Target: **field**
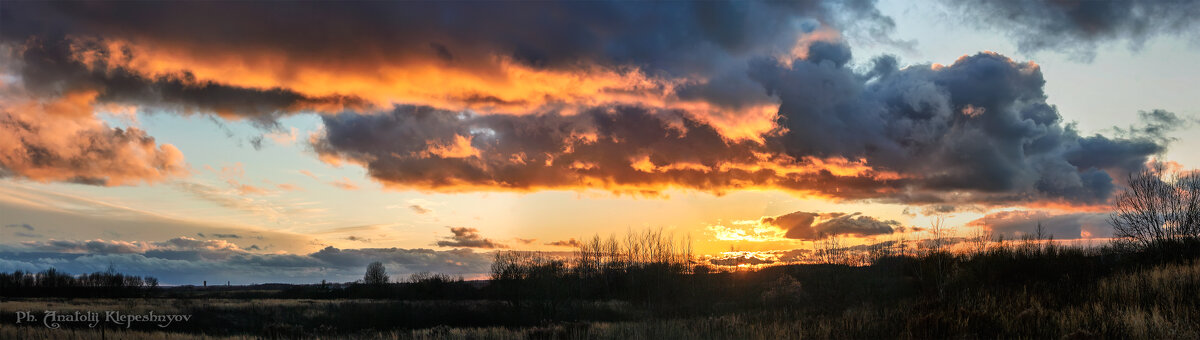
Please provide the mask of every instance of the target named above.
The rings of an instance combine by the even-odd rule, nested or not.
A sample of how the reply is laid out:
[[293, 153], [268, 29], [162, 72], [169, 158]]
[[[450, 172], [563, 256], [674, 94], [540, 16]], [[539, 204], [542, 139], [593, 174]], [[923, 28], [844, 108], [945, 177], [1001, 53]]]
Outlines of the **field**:
[[[556, 272], [546, 279], [528, 275], [512, 278], [511, 283], [442, 281], [433, 275], [379, 287], [352, 285], [344, 288], [311, 286], [236, 287], [207, 290], [195, 287], [159, 288], [143, 297], [110, 298], [11, 297], [0, 303], [0, 338], [93, 339], [111, 338], [234, 339], [254, 338], [477, 339], [561, 338], [566, 339], [637, 339], [692, 338], [747, 339], [806, 338], [1200, 338], [1200, 265], [1195, 244], [1181, 244], [1169, 249], [1135, 251], [1112, 246], [1088, 249], [1030, 243], [1004, 246], [995, 244], [983, 252], [960, 254], [933, 252], [917, 256], [893, 256], [877, 259], [870, 265], [818, 264], [764, 267], [754, 270], [722, 272], [653, 272], [654, 267], [626, 268], [609, 291], [596, 291], [572, 271]], [[126, 329], [104, 322], [92, 329], [85, 324], [64, 322], [61, 329], [50, 329], [41, 323], [15, 325], [16, 312], [48, 309], [62, 313], [117, 310], [126, 313], [190, 314], [192, 319], [160, 328], [150, 323], [136, 323]], [[539, 260], [520, 264], [528, 274], [558, 265]], [[566, 288], [547, 291], [546, 283]]]

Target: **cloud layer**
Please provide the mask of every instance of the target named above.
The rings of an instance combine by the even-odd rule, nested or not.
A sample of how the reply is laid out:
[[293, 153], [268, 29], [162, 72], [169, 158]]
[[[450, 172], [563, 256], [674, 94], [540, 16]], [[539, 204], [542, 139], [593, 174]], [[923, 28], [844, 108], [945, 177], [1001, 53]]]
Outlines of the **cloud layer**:
[[158, 182], [187, 173], [182, 153], [171, 144], [157, 144], [155, 139], [136, 127], [114, 128], [94, 117], [92, 112], [96, 110], [96, 92], [72, 92], [58, 98], [40, 98], [21, 89], [0, 85], [0, 178], [15, 176], [43, 182], [58, 181], [111, 186]]
[[819, 239], [828, 236], [840, 235], [869, 236], [893, 233], [901, 224], [896, 220], [882, 220], [856, 213], [825, 213], [795, 212], [789, 214], [773, 217], [765, 217], [760, 220], [761, 224], [770, 225], [785, 231], [784, 237], [791, 239], [810, 240]]
[[444, 239], [436, 242], [437, 247], [473, 248], [489, 249], [508, 248], [508, 246], [486, 238], [479, 234], [478, 230], [474, 228], [460, 227], [450, 227], [452, 234]]
[[[21, 137], [0, 145], [16, 145], [0, 152], [0, 175], [109, 185], [154, 182], [184, 174], [182, 156], [170, 145], [157, 145], [139, 129], [111, 129], [95, 119], [96, 105], [248, 120], [279, 134], [276, 118], [299, 113], [321, 113], [324, 129], [308, 141], [324, 162], [358, 164], [385, 187], [439, 192], [566, 189], [657, 195], [669, 187], [723, 193], [731, 190], [774, 189], [840, 200], [868, 200], [914, 204], [1012, 205], [1045, 202], [1086, 205], [1105, 203], [1122, 177], [1165, 149], [1169, 139], [1153, 138], [1153, 126], [1131, 128], [1136, 134], [1082, 136], [1047, 100], [1040, 66], [989, 52], [965, 56], [949, 65], [902, 65], [894, 56], [856, 59], [841, 35], [868, 33], [882, 43], [904, 45], [887, 36], [895, 24], [869, 1], [780, 3], [751, 1], [638, 3], [601, 1], [576, 3], [360, 3], [349, 6], [320, 3], [4, 3], [0, 50], [12, 58], [3, 67], [7, 89], [41, 103], [62, 102], [71, 115], [25, 110], [13, 98], [3, 100], [4, 128]], [[1021, 34], [1049, 39], [1081, 41], [1185, 30], [1191, 22], [1176, 13], [1162, 13], [1173, 19], [1147, 24], [1141, 16], [1164, 12], [1160, 5], [1139, 3], [1083, 4], [1073, 7], [1038, 2], [1016, 27], [1055, 28], [1067, 17], [1062, 35]], [[1015, 5], [990, 3], [968, 6], [972, 13], [1016, 13]], [[39, 125], [43, 116], [75, 124], [74, 130], [54, 131]], [[351, 191], [359, 186], [345, 178], [332, 184]]]
[[1067, 52], [1077, 58], [1088, 60], [1093, 59], [1099, 45], [1106, 42], [1124, 42], [1135, 50], [1150, 39], [1160, 35], [1184, 35], [1194, 39], [1200, 39], [1200, 35], [1196, 35], [1197, 23], [1195, 19], [1200, 13], [1200, 5], [1193, 1], [1180, 0], [1150, 1], [1119, 0], [1113, 1], [1066, 1], [1021, 0], [1017, 1], [945, 1], [949, 6], [965, 17], [964, 21], [988, 28], [1005, 31], [1017, 41], [1018, 46], [1022, 52], [1054, 51]]
[[716, 239], [727, 241], [746, 241], [755, 242], [797, 240], [811, 241], [833, 236], [845, 236], [868, 237], [903, 232], [906, 228], [898, 221], [881, 219], [855, 212], [851, 213], [834, 212], [824, 213], [798, 211], [778, 216], [768, 216], [755, 220], [732, 221], [729, 226], [721, 225], [714, 225], [707, 228]]
[[82, 241], [70, 240], [29, 241], [21, 247], [0, 247], [0, 271], [27, 270], [37, 271], [52, 268], [71, 273], [80, 273], [101, 271], [111, 264], [121, 272], [159, 277], [164, 284], [198, 284], [204, 280], [216, 282], [227, 281], [237, 284], [278, 282], [283, 283], [312, 283], [327, 280], [333, 282], [347, 282], [361, 279], [368, 262], [381, 261], [392, 275], [403, 275], [420, 272], [436, 272], [478, 277], [487, 273], [491, 260], [490, 254], [474, 252], [468, 249], [441, 251], [426, 249], [379, 248], [345, 249], [329, 247], [307, 254], [265, 254], [242, 248], [223, 240], [200, 240], [187, 237], [178, 237], [160, 242], [117, 241], [99, 239]]
[[652, 109], [639, 106], [612, 106], [592, 108], [573, 115], [550, 113], [535, 115], [481, 115], [416, 106], [400, 106], [387, 113], [324, 116], [325, 130], [310, 141], [324, 160], [336, 164], [347, 162], [365, 166], [371, 177], [390, 186], [442, 191], [483, 190], [534, 190], [546, 188], [601, 188], [619, 192], [655, 191], [669, 186], [715, 192], [751, 188], [775, 188], [840, 199], [873, 199], [918, 204], [945, 203], [1000, 204], [1045, 201], [1091, 204], [1106, 202], [1115, 188], [1114, 178], [1140, 169], [1149, 157], [1165, 150], [1166, 140], [1143, 133], [1117, 137], [1080, 135], [1046, 100], [1040, 67], [1030, 62], [1021, 63], [991, 52], [962, 57], [951, 65], [922, 65], [900, 68], [892, 57], [877, 58], [866, 74], [848, 68], [848, 50], [841, 45], [815, 44], [806, 57], [789, 62], [763, 61], [752, 66], [752, 76], [781, 101], [777, 129], [759, 141], [726, 139], [717, 129], [685, 111]]

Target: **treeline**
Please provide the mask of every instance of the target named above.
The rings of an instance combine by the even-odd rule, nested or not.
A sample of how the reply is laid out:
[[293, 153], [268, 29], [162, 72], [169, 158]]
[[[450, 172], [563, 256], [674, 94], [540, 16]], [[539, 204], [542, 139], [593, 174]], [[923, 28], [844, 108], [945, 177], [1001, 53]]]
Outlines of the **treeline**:
[[381, 263], [378, 268], [380, 272], [368, 271], [368, 278], [374, 276], [374, 280], [364, 280], [348, 284], [335, 285], [324, 282], [316, 285], [295, 285], [267, 297], [276, 298], [298, 298], [321, 299], [360, 298], [415, 300], [467, 300], [486, 299], [487, 295], [481, 291], [479, 282], [467, 282], [460, 276], [452, 276], [447, 274], [422, 272], [412, 274], [405, 279], [390, 281], [383, 271]]
[[326, 284], [293, 287], [280, 293], [280, 297], [299, 298], [387, 298], [421, 300], [466, 300], [479, 299], [508, 301], [517, 305], [533, 301], [598, 300], [616, 299], [642, 302], [680, 299], [681, 290], [668, 284], [685, 279], [695, 273], [704, 274], [709, 272], [709, 265], [698, 263], [691, 252], [690, 239], [677, 239], [658, 230], [646, 230], [639, 232], [631, 232], [622, 238], [613, 236], [603, 239], [597, 236], [580, 244], [574, 257], [566, 258], [528, 251], [500, 251], [495, 254], [489, 280], [468, 282], [445, 274], [425, 273], [413, 274], [406, 279], [390, 280], [382, 263], [373, 263], [368, 266], [364, 279], [344, 288], [336, 288]]
[[492, 267], [489, 287], [497, 297], [517, 303], [524, 300], [535, 300], [555, 302], [574, 299], [593, 300], [607, 300], [616, 299], [644, 303], [655, 301], [676, 301], [691, 297], [693, 292], [680, 286], [695, 274], [707, 274], [710, 267], [699, 263], [692, 257], [690, 239], [676, 240], [673, 236], [663, 234], [662, 229], [630, 232], [620, 239], [613, 235], [604, 240], [597, 235], [579, 245], [574, 257], [570, 259], [548, 256], [544, 253], [513, 251], [496, 253]]
[[599, 266], [588, 265], [585, 257], [564, 261], [526, 253], [499, 254], [489, 290], [494, 297], [507, 300], [545, 318], [573, 320], [572, 307], [578, 301], [611, 300], [626, 301], [664, 317], [685, 316], [776, 308], [836, 314], [868, 302], [878, 306], [952, 300], [968, 306], [969, 301], [1002, 300], [1013, 294], [1028, 296], [1047, 304], [1071, 305], [1094, 299], [1096, 284], [1103, 278], [1200, 260], [1200, 240], [1193, 238], [1157, 241], [1150, 248], [1127, 242], [1114, 242], [1094, 247], [1064, 246], [1048, 239], [1026, 238], [1014, 241], [981, 240], [968, 251], [928, 250], [917, 254], [885, 252], [867, 264], [832, 263], [780, 265], [745, 271], [715, 271], [701, 265], [685, 266], [677, 262], [629, 262], [627, 255], [606, 256]]
[[11, 273], [4, 272], [0, 274], [0, 296], [9, 297], [42, 297], [46, 296], [63, 297], [132, 297], [145, 296], [158, 288], [159, 283], [157, 278], [149, 276], [140, 276], [118, 273], [111, 268], [107, 271], [87, 274], [73, 275], [52, 268], [39, 272], [15, 271]]
[[[981, 237], [967, 240], [966, 249], [950, 251], [936, 245], [923, 250], [874, 249], [869, 263], [845, 260], [846, 254], [826, 256], [828, 263], [776, 265], [747, 270], [730, 270], [699, 263], [688, 256], [686, 242], [677, 242], [658, 232], [637, 232], [622, 238], [594, 238], [582, 244], [571, 258], [562, 258], [534, 252], [498, 252], [489, 281], [466, 281], [442, 274], [419, 274], [401, 280], [370, 284], [365, 281], [342, 288], [316, 285], [295, 287], [281, 293], [280, 297], [329, 298], [383, 298], [407, 300], [464, 300], [487, 301], [489, 313], [512, 317], [495, 319], [497, 326], [533, 325], [543, 321], [568, 322], [587, 320], [639, 320], [651, 316], [655, 318], [689, 317], [772, 310], [832, 317], [868, 304], [879, 311], [911, 310], [915, 313], [936, 314], [954, 308], [970, 308], [978, 301], [1010, 304], [1014, 295], [1048, 308], [1081, 305], [1097, 299], [1098, 284], [1107, 278], [1200, 261], [1200, 240], [1193, 238], [1158, 241], [1148, 248], [1126, 240], [1095, 246], [1065, 246], [1034, 233], [1017, 241]], [[596, 307], [609, 302], [625, 307]], [[1194, 295], [1169, 297], [1176, 299], [1195, 299]]]

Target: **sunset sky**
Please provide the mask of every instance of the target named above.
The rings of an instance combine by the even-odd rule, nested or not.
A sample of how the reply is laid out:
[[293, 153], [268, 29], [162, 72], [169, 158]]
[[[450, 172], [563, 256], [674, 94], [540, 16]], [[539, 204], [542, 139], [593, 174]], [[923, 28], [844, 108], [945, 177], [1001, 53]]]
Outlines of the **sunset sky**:
[[1127, 175], [1155, 159], [1186, 170], [1200, 167], [1200, 138], [1192, 127], [1200, 122], [1199, 3], [1030, 1], [638, 2], [130, 2], [0, 2], [0, 270], [98, 271], [112, 265], [122, 272], [158, 276], [166, 284], [350, 281], [360, 278], [368, 261], [382, 260], [394, 277], [424, 271], [481, 276], [496, 250], [572, 251], [571, 241], [652, 228], [690, 239], [699, 254], [807, 249], [823, 234], [837, 234], [853, 245], [926, 237], [931, 218], [941, 216], [958, 237], [983, 230], [1014, 237], [1041, 221], [1058, 240], [1108, 239], [1107, 206]]

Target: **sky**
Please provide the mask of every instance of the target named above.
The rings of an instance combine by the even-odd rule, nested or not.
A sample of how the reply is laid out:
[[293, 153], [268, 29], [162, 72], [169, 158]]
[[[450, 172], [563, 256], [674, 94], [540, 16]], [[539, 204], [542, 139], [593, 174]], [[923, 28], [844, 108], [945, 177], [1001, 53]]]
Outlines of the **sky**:
[[159, 277], [166, 284], [350, 281], [360, 278], [367, 263], [382, 260], [395, 278], [424, 271], [483, 277], [496, 250], [572, 251], [580, 240], [651, 229], [690, 240], [697, 254], [719, 257], [742, 251], [789, 255], [833, 234], [851, 245], [927, 238], [931, 221], [943, 219], [953, 235], [998, 234], [1016, 238], [1042, 222], [1057, 239], [1088, 241], [1112, 237], [1106, 210], [1127, 176], [1158, 160], [1183, 170], [1200, 167], [1194, 127], [1200, 118], [1198, 4], [1193, 2], [1072, 2], [1028, 1], [589, 2], [189, 2], [0, 2], [0, 270], [118, 271]]

